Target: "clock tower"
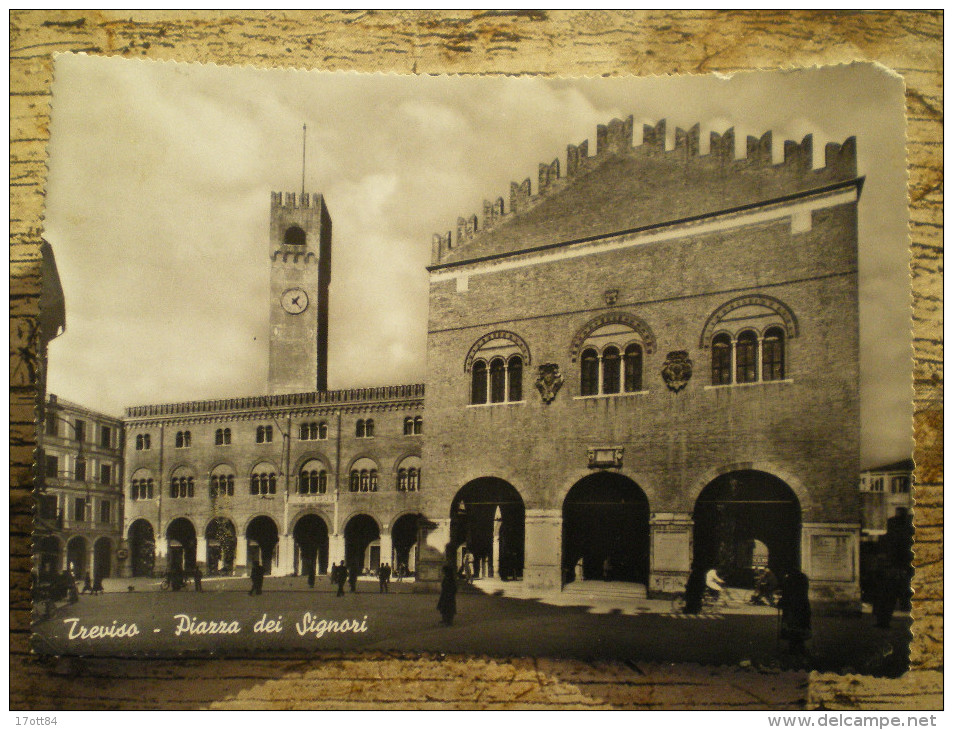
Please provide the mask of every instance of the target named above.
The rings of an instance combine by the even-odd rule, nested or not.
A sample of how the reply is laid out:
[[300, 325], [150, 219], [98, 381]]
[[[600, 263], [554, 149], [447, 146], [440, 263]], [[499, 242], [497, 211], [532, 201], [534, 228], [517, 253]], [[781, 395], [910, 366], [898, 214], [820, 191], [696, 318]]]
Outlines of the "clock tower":
[[268, 389], [270, 395], [327, 389], [328, 293], [330, 280], [331, 222], [323, 197], [319, 194], [273, 193], [271, 199], [270, 240], [271, 275], [270, 294], [270, 343]]

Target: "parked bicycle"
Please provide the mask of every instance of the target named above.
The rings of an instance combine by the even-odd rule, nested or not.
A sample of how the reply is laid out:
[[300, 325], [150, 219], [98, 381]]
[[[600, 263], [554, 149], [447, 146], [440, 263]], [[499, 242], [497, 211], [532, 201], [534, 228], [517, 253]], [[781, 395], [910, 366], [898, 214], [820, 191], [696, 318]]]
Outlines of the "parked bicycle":
[[165, 591], [170, 589], [175, 590], [180, 590], [188, 588], [192, 582], [192, 578], [185, 574], [177, 574], [170, 572], [166, 572], [163, 577], [159, 585], [160, 591]]

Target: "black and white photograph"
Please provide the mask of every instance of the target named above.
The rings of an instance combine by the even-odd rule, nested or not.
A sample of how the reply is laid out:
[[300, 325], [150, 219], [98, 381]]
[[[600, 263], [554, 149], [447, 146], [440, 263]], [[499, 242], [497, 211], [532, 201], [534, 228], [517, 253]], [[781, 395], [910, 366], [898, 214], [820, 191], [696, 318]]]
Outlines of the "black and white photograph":
[[787, 71], [641, 78], [516, 78], [308, 72], [61, 55], [55, 61], [44, 229], [44, 387], [37, 429], [33, 650], [46, 656], [307, 656], [322, 651], [393, 651], [620, 661], [685, 662], [900, 676], [908, 663], [913, 536], [911, 326], [903, 80], [883, 67], [862, 63]]

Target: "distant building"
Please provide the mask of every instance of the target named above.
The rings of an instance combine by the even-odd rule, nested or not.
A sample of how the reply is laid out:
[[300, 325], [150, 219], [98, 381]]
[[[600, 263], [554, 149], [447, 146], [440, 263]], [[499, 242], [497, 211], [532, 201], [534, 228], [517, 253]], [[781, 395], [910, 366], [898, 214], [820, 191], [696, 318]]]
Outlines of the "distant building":
[[860, 477], [861, 511], [861, 535], [864, 540], [874, 539], [887, 533], [888, 520], [897, 516], [898, 509], [913, 512], [913, 499], [911, 486], [914, 464], [913, 459], [905, 459], [897, 462], [862, 471]]
[[34, 535], [37, 569], [41, 575], [70, 569], [78, 580], [87, 573], [104, 578], [116, 575], [123, 521], [123, 450], [124, 432], [121, 420], [51, 395], [47, 399], [39, 436], [37, 492], [37, 524], [42, 528]]

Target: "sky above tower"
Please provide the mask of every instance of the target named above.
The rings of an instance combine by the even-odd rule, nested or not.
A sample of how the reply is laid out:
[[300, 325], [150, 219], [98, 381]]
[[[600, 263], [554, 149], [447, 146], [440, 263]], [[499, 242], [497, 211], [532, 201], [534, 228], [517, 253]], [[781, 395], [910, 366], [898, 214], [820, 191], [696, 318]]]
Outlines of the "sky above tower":
[[302, 124], [307, 124], [306, 190], [324, 194], [333, 223], [330, 317], [329, 388], [424, 382], [431, 235], [455, 229], [458, 216], [481, 215], [484, 198], [508, 197], [510, 180], [535, 179], [538, 163], [558, 159], [565, 170], [566, 145], [588, 139], [594, 150], [596, 125], [634, 114], [636, 145], [643, 125], [666, 119], [669, 148], [677, 128], [701, 124], [702, 155], [708, 151], [708, 134], [734, 127], [740, 156], [747, 136], [772, 130], [775, 162], [783, 159], [783, 141], [814, 134], [815, 166], [822, 166], [824, 144], [857, 136], [859, 174], [867, 176], [860, 205], [862, 460], [866, 467], [907, 457], [911, 448], [911, 363], [903, 88], [901, 81], [872, 66], [855, 65], [797, 71], [687, 77], [552, 80], [496, 77], [430, 77], [262, 70], [65, 55], [56, 58], [45, 235], [54, 248], [66, 298], [67, 331], [50, 345], [49, 390], [63, 397], [118, 416], [129, 405], [265, 393], [268, 364], [269, 191], [301, 191]]

